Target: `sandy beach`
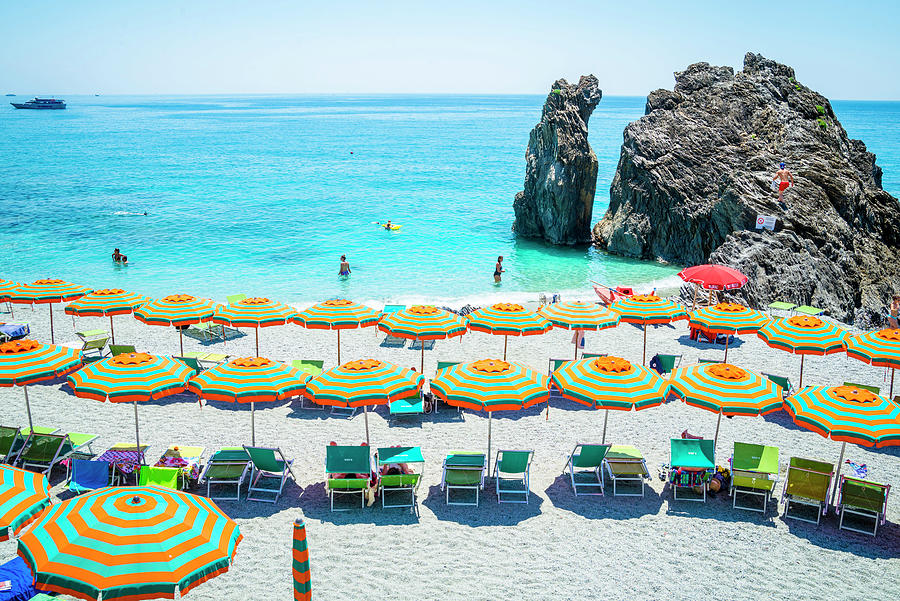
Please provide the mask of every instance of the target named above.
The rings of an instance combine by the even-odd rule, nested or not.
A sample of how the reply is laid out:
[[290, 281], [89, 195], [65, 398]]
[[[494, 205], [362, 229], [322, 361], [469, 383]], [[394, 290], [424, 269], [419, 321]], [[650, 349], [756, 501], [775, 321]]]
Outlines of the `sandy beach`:
[[[417, 510], [369, 508], [330, 513], [323, 481], [325, 447], [329, 441], [355, 445], [366, 439], [362, 413], [351, 419], [302, 408], [298, 400], [256, 407], [257, 444], [280, 447], [293, 462], [298, 481], [289, 483], [278, 503], [218, 501], [221, 508], [239, 523], [243, 537], [231, 571], [198, 587], [188, 597], [196, 601], [291, 598], [291, 522], [302, 514], [307, 520], [314, 598], [321, 600], [542, 599], [896, 599], [900, 589], [900, 500], [891, 495], [887, 522], [876, 538], [839, 530], [831, 514], [819, 526], [782, 518], [783, 504], [771, 503], [766, 515], [732, 509], [730, 497], [722, 493], [703, 504], [672, 500], [670, 488], [655, 476], [660, 465], [668, 462], [669, 440], [685, 429], [708, 438], [713, 436], [717, 415], [675, 401], [638, 413], [610, 413], [607, 442], [636, 445], [643, 453], [653, 476], [643, 497], [575, 497], [561, 470], [575, 443], [600, 441], [604, 413], [564, 401], [527, 411], [495, 413], [492, 448], [535, 449], [529, 505], [498, 505], [492, 482], [487, 485], [479, 507], [448, 507], [439, 488], [441, 459], [450, 451], [486, 449], [487, 415], [442, 407], [438, 413], [389, 425], [385, 406], [369, 414], [372, 446], [421, 445], [426, 462]], [[194, 395], [185, 394], [139, 405], [141, 440], [151, 445], [147, 456], [154, 461], [170, 444], [205, 445], [208, 455], [220, 447], [250, 442], [250, 407], [218, 403], [199, 406]], [[34, 424], [99, 434], [94, 451], [134, 439], [133, 406], [78, 399], [61, 380], [29, 387]], [[723, 419], [716, 459], [725, 466], [735, 441], [766, 443], [781, 448], [778, 496], [790, 456], [837, 461], [840, 444], [798, 427], [783, 410], [762, 418]], [[335, 365], [335, 333], [291, 326], [262, 329], [259, 354], [275, 359], [318, 358]], [[804, 384], [837, 385], [849, 381], [887, 387], [885, 370], [839, 354], [805, 359]], [[754, 335], [744, 335], [729, 349], [729, 360], [737, 365], [798, 379], [800, 358], [768, 347]], [[549, 359], [572, 357], [571, 331], [553, 330], [546, 335], [509, 339], [509, 358], [546, 373]], [[384, 346], [384, 335], [370, 328], [343, 332], [343, 361], [371, 357], [419, 368], [419, 348]], [[451, 341], [439, 341], [425, 353], [425, 375], [433, 376], [437, 360], [465, 361], [502, 355], [504, 338], [472, 333]], [[690, 342], [686, 322], [648, 330], [648, 360], [655, 352], [684, 354], [684, 365], [705, 357], [722, 359], [723, 348]], [[115, 317], [116, 341], [151, 353], [178, 354], [178, 337], [175, 329], [146, 326], [129, 316]], [[586, 351], [610, 353], [636, 362], [641, 360], [641, 329], [624, 324], [614, 329], [587, 334]], [[848, 445], [847, 458], [868, 465], [871, 480], [900, 485], [900, 447], [877, 450]], [[56, 342], [75, 344], [75, 329], [109, 328], [106, 318], [71, 319], [55, 304]], [[185, 350], [212, 350], [239, 357], [255, 354], [252, 330], [246, 336], [210, 345], [185, 336]], [[27, 425], [22, 391], [17, 387], [0, 389], [0, 424]], [[16, 306], [14, 321], [29, 321], [35, 339], [49, 342], [47, 306]], [[64, 469], [54, 469], [51, 480], [53, 498], [65, 500]], [[6, 561], [15, 555], [15, 541], [0, 542], [0, 554]]]

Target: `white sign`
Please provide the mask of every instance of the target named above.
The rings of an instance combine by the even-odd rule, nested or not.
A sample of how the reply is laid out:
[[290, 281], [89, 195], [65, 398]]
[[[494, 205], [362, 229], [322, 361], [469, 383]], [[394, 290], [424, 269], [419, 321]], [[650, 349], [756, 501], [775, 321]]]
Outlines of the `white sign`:
[[774, 231], [776, 222], [776, 216], [758, 215], [756, 219], [756, 229], [766, 229]]

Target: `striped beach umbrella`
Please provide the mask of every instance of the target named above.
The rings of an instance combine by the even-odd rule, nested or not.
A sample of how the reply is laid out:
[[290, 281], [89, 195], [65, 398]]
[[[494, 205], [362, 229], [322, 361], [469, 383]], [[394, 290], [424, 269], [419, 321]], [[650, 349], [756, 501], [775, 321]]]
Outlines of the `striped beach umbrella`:
[[137, 449], [140, 449], [139, 427], [137, 406], [138, 402], [155, 400], [183, 392], [187, 381], [194, 372], [181, 362], [166, 356], [151, 355], [146, 353], [125, 353], [90, 363], [78, 371], [69, 375], [67, 380], [76, 397], [113, 402], [133, 402], [134, 409]]
[[368, 307], [346, 299], [332, 299], [314, 305], [298, 313], [294, 318], [294, 322], [309, 329], [337, 330], [337, 364], [341, 363], [340, 353], [341, 349], [340, 334], [341, 330], [375, 326], [380, 318], [379, 313]]
[[[541, 307], [538, 313], [549, 320], [554, 327], [581, 332], [588, 330], [595, 331], [615, 327], [619, 322], [619, 314], [595, 303], [574, 301], [555, 303]], [[575, 359], [577, 359], [578, 343], [579, 336], [576, 335], [573, 341], [575, 348]]]
[[251, 441], [255, 447], [255, 402], [275, 402], [302, 395], [310, 375], [297, 369], [276, 361], [260, 357], [245, 357], [235, 359], [227, 363], [215, 366], [196, 375], [187, 384], [187, 389], [196, 394], [202, 399], [246, 404], [251, 403]]
[[685, 268], [678, 274], [681, 279], [687, 282], [695, 283], [695, 291], [692, 306], [692, 311], [696, 306], [696, 298], [699, 287], [709, 290], [711, 302], [713, 291], [719, 291], [737, 289], [747, 284], [749, 278], [739, 271], [728, 266], [717, 264], [704, 264]]
[[464, 318], [445, 310], [433, 306], [421, 305], [414, 305], [406, 309], [386, 314], [382, 317], [377, 326], [379, 330], [395, 337], [420, 341], [421, 348], [421, 360], [420, 369], [424, 374], [424, 340], [433, 340], [446, 339], [465, 334], [467, 330], [467, 324]]
[[699, 329], [713, 335], [726, 334], [725, 355], [724, 359], [727, 363], [728, 343], [728, 336], [749, 333], [754, 333], [767, 324], [770, 318], [758, 310], [748, 308], [738, 303], [724, 302], [714, 306], [702, 308], [691, 312], [689, 316], [689, 324], [691, 329]]
[[665, 402], [669, 384], [656, 371], [641, 365], [637, 365], [619, 357], [610, 356], [568, 361], [552, 373], [549, 386], [556, 389], [567, 399], [598, 409], [605, 409], [602, 443], [604, 444], [609, 410], [618, 410], [625, 411], [645, 409], [658, 406]]
[[759, 337], [765, 341], [768, 346], [801, 356], [800, 378], [798, 388], [802, 387], [804, 360], [806, 355], [826, 355], [844, 351], [844, 343], [849, 336], [849, 332], [833, 323], [814, 316], [804, 315], [795, 315], [790, 317], [772, 319], [762, 328], [757, 332]]
[[10, 296], [20, 285], [19, 283], [13, 281], [7, 280], [0, 278], [0, 300], [4, 301], [8, 300]]
[[80, 351], [66, 347], [40, 343], [33, 340], [23, 339], [0, 344], [0, 387], [22, 386], [25, 398], [29, 427], [33, 429], [32, 418], [27, 390], [27, 386], [34, 383], [59, 377], [81, 366], [82, 362]]
[[849, 356], [875, 366], [891, 368], [891, 377], [889, 398], [893, 398], [893, 388], [895, 371], [900, 365], [900, 329], [889, 328], [854, 336], [848, 336], [844, 341], [846, 352]]
[[233, 327], [253, 327], [256, 331], [256, 355], [259, 356], [259, 328], [266, 327], [284, 325], [293, 321], [298, 312], [288, 305], [262, 297], [251, 297], [232, 303], [216, 306], [212, 321], [217, 324], [221, 324]]
[[306, 383], [306, 397], [317, 404], [349, 408], [363, 407], [366, 426], [366, 439], [369, 443], [369, 433], [367, 417], [367, 408], [373, 405], [386, 404], [394, 401], [419, 395], [424, 382], [424, 376], [412, 369], [403, 368], [388, 362], [371, 359], [363, 359], [346, 363], [324, 371]]
[[134, 312], [135, 318], [148, 325], [169, 326], [176, 327], [179, 332], [180, 354], [183, 354], [183, 328], [192, 324], [210, 321], [214, 315], [215, 307], [214, 302], [185, 294], [173, 294], [160, 299], [153, 299], [139, 306]]
[[687, 319], [688, 315], [681, 306], [670, 300], [661, 298], [654, 294], [646, 294], [642, 295], [635, 295], [617, 300], [609, 308], [620, 315], [620, 322], [642, 325], [643, 331], [643, 347], [642, 364], [646, 366], [646, 345], [647, 325], [666, 324], [682, 319]]
[[455, 365], [444, 369], [431, 381], [430, 388], [431, 392], [447, 404], [488, 413], [488, 473], [490, 473], [492, 412], [500, 410], [519, 410], [549, 401], [548, 377], [523, 365], [494, 359], [484, 359], [478, 361]]
[[293, 527], [292, 558], [292, 571], [294, 587], [294, 601], [311, 601], [311, 582], [309, 562], [309, 556], [305, 524], [303, 518], [299, 518], [294, 521]]
[[5, 465], [0, 465], [0, 541], [7, 540], [16, 535], [31, 522], [39, 517], [44, 510], [50, 505], [49, 486], [45, 475]]
[[469, 330], [504, 336], [504, 350], [503, 359], [506, 360], [508, 339], [509, 336], [523, 336], [544, 334], [553, 327], [551, 322], [540, 314], [525, 308], [521, 304], [509, 303], [497, 303], [487, 307], [481, 308], [474, 311], [466, 316]]
[[783, 393], [781, 387], [757, 372], [726, 363], [701, 364], [676, 368], [670, 381], [670, 390], [688, 405], [708, 410], [718, 414], [714, 445], [717, 441], [722, 416], [751, 416], [764, 415], [781, 409], [783, 405]]
[[132, 314], [137, 307], [151, 299], [142, 295], [125, 291], [121, 289], [101, 289], [92, 292], [68, 304], [65, 308], [65, 314], [79, 316], [86, 316], [109, 317], [110, 331], [113, 343], [115, 343], [113, 321], [112, 316]]
[[31, 568], [37, 588], [83, 599], [110, 601], [133, 601], [162, 598], [173, 599], [177, 591], [181, 598], [198, 585], [227, 571], [242, 537], [237, 524], [221, 511], [213, 501], [201, 496], [156, 486], [106, 487], [52, 505], [18, 541], [18, 554]]
[[9, 294], [8, 298], [11, 303], [24, 304], [49, 304], [51, 343], [55, 342], [53, 323], [53, 304], [65, 302], [79, 298], [91, 292], [90, 288], [70, 283], [60, 279], [40, 279], [30, 284], [20, 284]]

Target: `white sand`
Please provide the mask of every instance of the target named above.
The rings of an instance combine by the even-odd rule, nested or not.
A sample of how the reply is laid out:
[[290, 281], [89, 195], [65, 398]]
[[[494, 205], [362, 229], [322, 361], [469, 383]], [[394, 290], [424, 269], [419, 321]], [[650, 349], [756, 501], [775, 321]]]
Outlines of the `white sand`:
[[[363, 417], [332, 418], [319, 411], [299, 410], [299, 401], [262, 406], [257, 412], [257, 443], [281, 447], [294, 461], [299, 483], [290, 483], [278, 504], [220, 501], [223, 510], [238, 521], [244, 537], [230, 572], [196, 588], [188, 597], [195, 600], [291, 599], [291, 522], [301, 513], [307, 517], [314, 595], [319, 600], [392, 599], [698, 599], [895, 599], [900, 589], [900, 499], [892, 495], [887, 523], [875, 538], [839, 530], [831, 515], [819, 526], [782, 518], [783, 505], [771, 504], [767, 515], [733, 509], [724, 493], [704, 504], [672, 500], [669, 488], [656, 478], [657, 467], [668, 460], [669, 438], [685, 430], [712, 437], [717, 415], [676, 402], [637, 413], [611, 412], [607, 440], [640, 447], [654, 476], [645, 497], [575, 497], [560, 472], [575, 442], [599, 442], [603, 415], [569, 402], [551, 407], [549, 421], [539, 409], [494, 415], [494, 448], [535, 448], [530, 505], [498, 505], [490, 483], [479, 507], [447, 507], [439, 487], [441, 458], [449, 451], [485, 449], [486, 415], [448, 409], [405, 424], [388, 425], [384, 406], [369, 414], [373, 446], [421, 445], [427, 462], [417, 516], [407, 510], [371, 508], [331, 514], [323, 486], [324, 448], [330, 440], [352, 445], [364, 440]], [[191, 394], [140, 405], [141, 434], [154, 459], [170, 444], [206, 445], [209, 453], [219, 446], [249, 443], [249, 408], [216, 403], [200, 409]], [[103, 433], [94, 450], [134, 438], [132, 406], [77, 399], [59, 382], [30, 387], [34, 423], [74, 431]], [[785, 412], [764, 417], [723, 420], [716, 462], [725, 466], [735, 439], [780, 446], [782, 471], [792, 455], [836, 461], [841, 445], [795, 426]], [[291, 326], [262, 329], [261, 355], [279, 359], [322, 358], [334, 366], [335, 334]], [[887, 387], [885, 371], [841, 355], [806, 358], [805, 383], [835, 385], [847, 380]], [[796, 384], [800, 360], [747, 335], [729, 353], [730, 361], [752, 369], [788, 375]], [[571, 332], [556, 330], [544, 336], [510, 339], [509, 358], [546, 372], [548, 357], [571, 357]], [[436, 360], [470, 360], [502, 354], [503, 338], [471, 333], [460, 340], [438, 342], [426, 355], [426, 374], [433, 374]], [[373, 357], [418, 367], [419, 351], [381, 347], [384, 336], [373, 328], [343, 333], [343, 359]], [[178, 341], [174, 329], [146, 326], [126, 316], [115, 318], [117, 340], [154, 353], [176, 353]], [[685, 362], [722, 355], [722, 349], [690, 343], [684, 323], [649, 330], [648, 352], [683, 353]], [[587, 349], [640, 361], [641, 330], [624, 324], [617, 329], [588, 334]], [[900, 447], [872, 450], [848, 446], [847, 458], [868, 464], [872, 480], [900, 485]], [[0, 388], [0, 424], [27, 424], [22, 391]], [[185, 337], [186, 350], [223, 350], [233, 355], [253, 355], [253, 332], [241, 339], [207, 346]], [[29, 319], [35, 338], [49, 341], [46, 305], [32, 310], [18, 306], [15, 317]], [[74, 341], [73, 322], [56, 306], [57, 341]], [[108, 327], [105, 318], [79, 318], [78, 329]], [[59, 496], [64, 470], [53, 472], [53, 493]], [[1, 558], [13, 557], [16, 542], [3, 542]]]

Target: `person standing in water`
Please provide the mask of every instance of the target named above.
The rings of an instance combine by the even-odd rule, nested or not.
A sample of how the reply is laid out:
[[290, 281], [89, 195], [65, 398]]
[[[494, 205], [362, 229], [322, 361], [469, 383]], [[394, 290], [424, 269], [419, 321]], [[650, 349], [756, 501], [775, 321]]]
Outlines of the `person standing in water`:
[[778, 202], [783, 208], [787, 208], [783, 200], [783, 192], [794, 184], [792, 174], [786, 167], [785, 163], [781, 162], [773, 180], [773, 182], [778, 181], [778, 189], [779, 193], [778, 198]]
[[494, 279], [495, 283], [501, 283], [501, 275], [504, 271], [502, 267], [503, 256], [498, 256], [496, 266], [495, 264]]
[[340, 259], [340, 263], [339, 276], [349, 276], [351, 273], [350, 265], [346, 258], [346, 255], [341, 255]]

